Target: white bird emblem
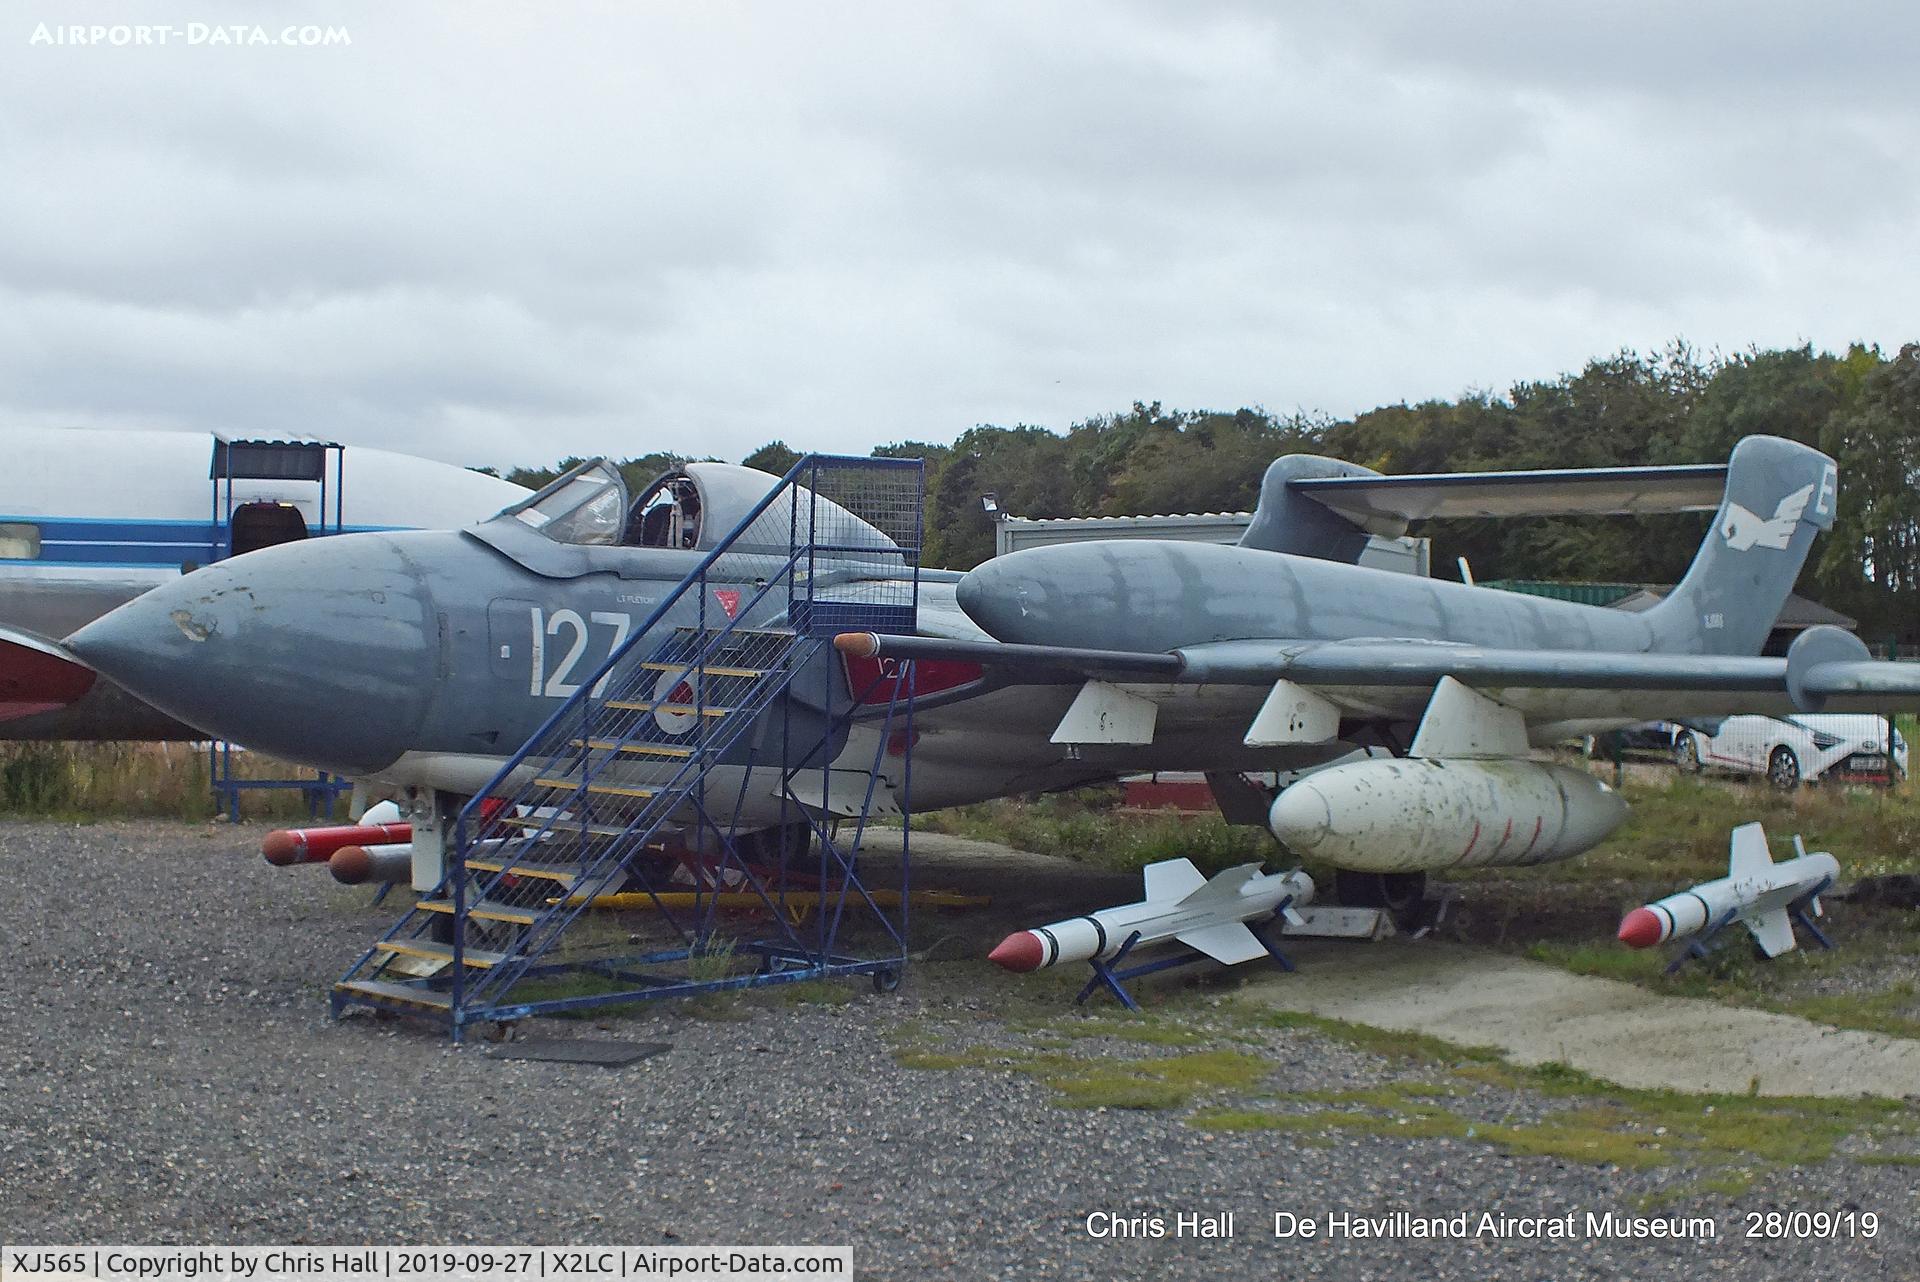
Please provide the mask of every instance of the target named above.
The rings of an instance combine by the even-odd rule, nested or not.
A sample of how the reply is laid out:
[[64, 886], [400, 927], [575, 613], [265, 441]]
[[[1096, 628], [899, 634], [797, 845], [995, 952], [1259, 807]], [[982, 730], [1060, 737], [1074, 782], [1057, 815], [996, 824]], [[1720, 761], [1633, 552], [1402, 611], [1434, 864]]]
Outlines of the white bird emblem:
[[1759, 545], [1783, 550], [1787, 548], [1796, 527], [1812, 496], [1813, 486], [1810, 484], [1790, 493], [1780, 501], [1771, 519], [1765, 519], [1736, 503], [1729, 502], [1722, 531], [1730, 550], [1743, 551]]

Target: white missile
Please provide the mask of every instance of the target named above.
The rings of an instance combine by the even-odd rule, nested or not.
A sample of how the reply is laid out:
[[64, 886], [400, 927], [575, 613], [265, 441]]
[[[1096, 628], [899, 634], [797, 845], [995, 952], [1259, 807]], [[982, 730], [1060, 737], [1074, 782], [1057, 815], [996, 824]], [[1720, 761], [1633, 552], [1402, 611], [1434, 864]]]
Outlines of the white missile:
[[1314, 883], [1303, 871], [1262, 875], [1260, 863], [1248, 863], [1207, 878], [1186, 858], [1153, 863], [1144, 869], [1144, 900], [1007, 936], [988, 957], [1010, 971], [1027, 972], [1060, 963], [1114, 957], [1136, 933], [1139, 948], [1172, 938], [1224, 964], [1236, 964], [1269, 955], [1245, 922], [1273, 915], [1285, 902], [1288, 920], [1296, 920], [1291, 910], [1312, 900]]
[[328, 861], [333, 877], [342, 884], [355, 885], [366, 883], [398, 883], [411, 877], [413, 845], [408, 842], [373, 845], [348, 845], [334, 852]]
[[1626, 818], [1627, 806], [1609, 785], [1580, 770], [1526, 761], [1405, 758], [1364, 761], [1318, 770], [1283, 790], [1269, 809], [1269, 827], [1296, 856], [1358, 871], [1392, 873], [1456, 867], [1531, 864], [1571, 857], [1597, 845]]
[[1788, 907], [1809, 896], [1813, 913], [1820, 914], [1817, 892], [1838, 880], [1838, 862], [1829, 852], [1807, 854], [1799, 837], [1794, 838], [1797, 857], [1774, 863], [1762, 824], [1752, 822], [1734, 829], [1730, 841], [1729, 876], [1699, 885], [1629, 912], [1621, 923], [1617, 937], [1630, 947], [1643, 948], [1694, 934], [1730, 917], [1746, 926], [1763, 952], [1772, 958], [1797, 947]]

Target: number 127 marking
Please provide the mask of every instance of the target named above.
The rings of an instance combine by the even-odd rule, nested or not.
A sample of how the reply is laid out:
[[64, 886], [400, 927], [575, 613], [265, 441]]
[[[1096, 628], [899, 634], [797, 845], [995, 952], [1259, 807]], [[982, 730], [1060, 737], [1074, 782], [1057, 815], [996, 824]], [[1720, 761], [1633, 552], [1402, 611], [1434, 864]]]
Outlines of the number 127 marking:
[[[625, 641], [632, 627], [632, 617], [624, 613], [594, 611], [585, 619], [575, 610], [562, 608], [546, 616], [540, 607], [530, 607], [531, 634], [530, 695], [565, 699], [578, 692], [580, 685], [569, 680], [585, 655], [589, 644], [589, 623], [610, 626], [614, 631], [606, 653], [617, 651]], [[572, 632], [568, 650], [550, 675], [546, 671], [546, 638], [558, 639], [564, 629]], [[595, 684], [593, 694], [598, 696], [604, 693], [607, 677]]]

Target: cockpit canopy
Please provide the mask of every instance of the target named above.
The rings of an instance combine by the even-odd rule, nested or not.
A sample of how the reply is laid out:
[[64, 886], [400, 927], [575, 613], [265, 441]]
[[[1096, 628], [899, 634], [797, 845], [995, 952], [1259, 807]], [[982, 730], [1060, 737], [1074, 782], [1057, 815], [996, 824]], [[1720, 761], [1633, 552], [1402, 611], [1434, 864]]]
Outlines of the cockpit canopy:
[[604, 459], [584, 463], [555, 480], [528, 499], [505, 510], [502, 515], [511, 515], [556, 542], [586, 545], [611, 545], [619, 543], [627, 508], [625, 483], [618, 470]]
[[[690, 463], [657, 477], [631, 503], [621, 473], [604, 458], [580, 464], [504, 513], [558, 544], [689, 550], [712, 548], [747, 517], [779, 483], [779, 478], [752, 468], [716, 462]], [[853, 547], [893, 548], [893, 539], [833, 502], [796, 485], [793, 494], [798, 506], [781, 498], [735, 543], [735, 550], [785, 555], [790, 538], [805, 539], [808, 529], [837, 531], [832, 540], [847, 555]]]

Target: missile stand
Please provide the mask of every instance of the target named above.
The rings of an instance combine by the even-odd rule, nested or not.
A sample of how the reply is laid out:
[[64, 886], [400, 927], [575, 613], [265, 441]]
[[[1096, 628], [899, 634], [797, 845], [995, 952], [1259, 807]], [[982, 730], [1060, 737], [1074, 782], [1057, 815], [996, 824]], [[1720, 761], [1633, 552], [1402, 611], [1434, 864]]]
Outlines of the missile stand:
[[[1205, 953], [1188, 951], [1123, 969], [1122, 965], [1141, 939], [1141, 932], [1133, 931], [1125, 940], [1111, 959], [1103, 961], [1098, 956], [1088, 959], [1094, 975], [1075, 997], [1075, 1005], [1082, 1005], [1103, 986], [1128, 1010], [1137, 1014], [1140, 1008], [1125, 987], [1124, 982], [1151, 974], [1211, 960]], [[1282, 971], [1292, 973], [1297, 967], [1276, 945], [1267, 930], [1281, 919], [1293, 900], [1289, 898], [1281, 901], [1272, 917], [1258, 925], [1246, 923], [1247, 927]]]

